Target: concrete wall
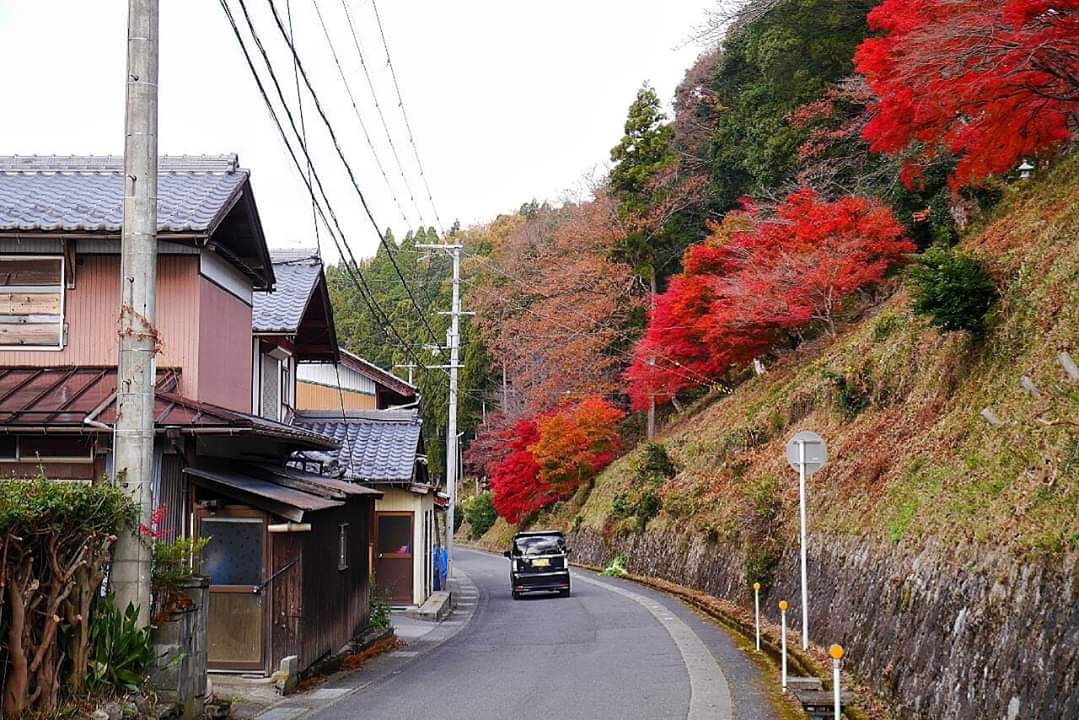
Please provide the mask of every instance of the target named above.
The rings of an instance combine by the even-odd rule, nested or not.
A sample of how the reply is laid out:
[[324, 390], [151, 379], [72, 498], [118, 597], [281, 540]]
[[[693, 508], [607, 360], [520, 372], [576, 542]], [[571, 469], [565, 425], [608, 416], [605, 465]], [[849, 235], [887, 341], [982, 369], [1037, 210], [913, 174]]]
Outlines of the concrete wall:
[[196, 578], [184, 591], [195, 602], [192, 610], [176, 614], [168, 621], [160, 623], [152, 630], [156, 656], [160, 658], [159, 666], [152, 675], [151, 681], [163, 704], [171, 704], [179, 706], [182, 719], [190, 720], [202, 717], [207, 691], [207, 625], [209, 593], [209, 582], [207, 578]]
[[[838, 642], [848, 650], [846, 663], [893, 704], [901, 718], [942, 720], [1062, 718], [1079, 718], [1079, 554], [1048, 561], [1018, 558], [985, 546], [932, 544], [920, 547], [866, 542], [860, 537], [811, 537], [809, 553], [810, 637], [818, 646]], [[624, 556], [630, 572], [662, 578], [752, 607], [752, 596], [745, 579], [744, 558], [720, 544], [709, 543], [704, 537], [676, 532], [646, 532], [607, 540], [592, 531], [578, 531], [569, 539], [577, 561], [603, 566], [616, 556]], [[762, 596], [762, 608], [777, 623], [776, 602], [785, 598], [791, 602], [793, 627], [800, 626], [798, 548], [788, 548], [776, 570], [776, 586]]]

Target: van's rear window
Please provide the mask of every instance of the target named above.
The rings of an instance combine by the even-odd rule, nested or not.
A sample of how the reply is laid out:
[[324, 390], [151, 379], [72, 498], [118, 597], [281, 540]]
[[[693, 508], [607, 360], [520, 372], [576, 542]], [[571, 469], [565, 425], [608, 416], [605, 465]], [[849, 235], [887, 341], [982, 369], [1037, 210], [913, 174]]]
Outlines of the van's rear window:
[[515, 541], [516, 552], [521, 555], [536, 555], [559, 554], [564, 552], [564, 539], [560, 536], [553, 535], [549, 536], [532, 536], [517, 538]]

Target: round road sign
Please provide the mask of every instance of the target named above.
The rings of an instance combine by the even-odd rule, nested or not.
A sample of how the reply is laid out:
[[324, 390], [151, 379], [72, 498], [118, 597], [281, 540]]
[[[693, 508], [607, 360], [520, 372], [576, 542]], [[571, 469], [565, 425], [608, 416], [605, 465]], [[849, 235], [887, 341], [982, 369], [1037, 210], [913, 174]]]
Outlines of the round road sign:
[[789, 464], [796, 471], [800, 470], [801, 447], [804, 446], [805, 472], [807, 477], [813, 474], [827, 462], [827, 446], [822, 436], [810, 431], [804, 431], [798, 433], [789, 440], [786, 449], [786, 456]]

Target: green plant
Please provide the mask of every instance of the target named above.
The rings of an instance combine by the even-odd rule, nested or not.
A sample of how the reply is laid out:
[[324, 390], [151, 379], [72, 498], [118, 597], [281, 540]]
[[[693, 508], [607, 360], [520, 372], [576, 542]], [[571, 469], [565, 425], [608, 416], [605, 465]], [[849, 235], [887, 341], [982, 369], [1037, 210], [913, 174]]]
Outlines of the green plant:
[[625, 566], [625, 560], [622, 556], [618, 556], [613, 559], [603, 571], [602, 574], [611, 577], [623, 577], [627, 574], [627, 570]]
[[872, 327], [872, 337], [875, 342], [881, 342], [889, 337], [902, 328], [907, 324], [907, 318], [897, 313], [886, 313], [879, 316], [874, 323]]
[[999, 293], [983, 263], [976, 258], [956, 251], [935, 247], [923, 253], [907, 271], [915, 313], [929, 317], [933, 324], [944, 331], [966, 330], [978, 335], [984, 334], [987, 314], [999, 297]]
[[198, 538], [180, 538], [167, 542], [155, 540], [152, 545], [152, 566], [151, 585], [153, 593], [153, 615], [156, 621], [163, 619], [173, 610], [182, 596], [182, 589], [195, 575], [194, 565], [204, 549], [211, 540], [207, 536]]
[[114, 599], [111, 594], [99, 600], [95, 608], [90, 626], [90, 648], [87, 686], [92, 691], [134, 691], [144, 684], [156, 664], [150, 627], [140, 626], [137, 608], [130, 604], [123, 613], [115, 606]]
[[638, 479], [643, 481], [656, 480], [665, 480], [673, 478], [677, 474], [677, 469], [667, 452], [666, 447], [660, 443], [647, 443], [644, 449], [644, 453], [639, 462], [637, 470]]
[[870, 405], [870, 399], [858, 385], [850, 380], [843, 374], [827, 371], [823, 374], [831, 381], [837, 392], [837, 402], [847, 419], [852, 419], [864, 410]]
[[497, 519], [497, 513], [493, 505], [492, 492], [483, 492], [464, 501], [463, 505], [464, 515], [470, 527], [470, 535], [472, 539], [477, 539], [484, 535]]
[[368, 602], [369, 618], [368, 623], [368, 627], [374, 629], [384, 629], [391, 626], [391, 620], [390, 607], [387, 602], [385, 596], [380, 587], [375, 581], [374, 575], [369, 578]]

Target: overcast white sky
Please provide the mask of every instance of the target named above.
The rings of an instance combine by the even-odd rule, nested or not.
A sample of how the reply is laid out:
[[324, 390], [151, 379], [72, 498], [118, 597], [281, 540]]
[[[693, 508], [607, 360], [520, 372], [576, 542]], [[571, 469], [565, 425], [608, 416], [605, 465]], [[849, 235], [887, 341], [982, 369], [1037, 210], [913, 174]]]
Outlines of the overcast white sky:
[[[409, 116], [438, 211], [445, 226], [458, 219], [465, 225], [486, 220], [534, 198], [556, 200], [586, 174], [607, 162], [609, 149], [620, 138], [626, 110], [641, 82], [650, 81], [666, 100], [700, 49], [683, 42], [714, 0], [456, 0], [381, 0], [379, 8]], [[126, 23], [126, 1], [111, 0], [0, 0], [0, 57], [6, 101], [0, 117], [0, 154], [122, 154]], [[310, 203], [271, 122], [217, 0], [161, 0], [160, 151], [167, 154], [237, 152], [251, 179], [271, 247], [313, 245]], [[290, 0], [298, 50], [379, 223], [403, 234], [407, 226], [375, 164], [331, 58], [311, 0]], [[346, 0], [359, 30], [359, 39], [396, 146], [425, 221], [433, 223], [396, 102], [370, 0]], [[418, 221], [375, 111], [339, 0], [317, 0], [369, 131], [411, 225]], [[356, 253], [371, 254], [377, 241], [309, 99], [305, 107], [311, 150]], [[292, 63], [265, 0], [246, 0], [259, 32], [289, 92], [293, 93]], [[286, 0], [274, 0], [283, 15]]]

